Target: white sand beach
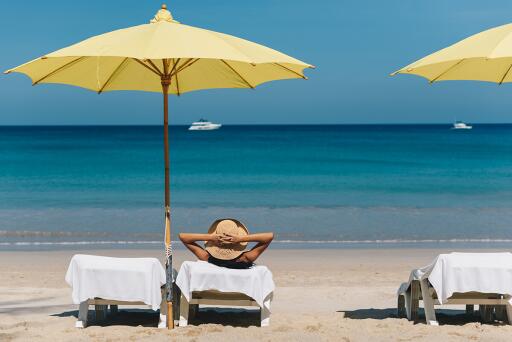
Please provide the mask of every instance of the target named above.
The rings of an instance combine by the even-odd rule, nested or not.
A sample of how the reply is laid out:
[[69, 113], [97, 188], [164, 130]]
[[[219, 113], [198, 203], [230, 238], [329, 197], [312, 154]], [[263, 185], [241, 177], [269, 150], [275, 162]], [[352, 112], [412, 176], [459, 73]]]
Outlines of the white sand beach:
[[[433, 341], [509, 341], [512, 334], [512, 326], [481, 324], [476, 317], [468, 319], [460, 308], [452, 308], [438, 316], [441, 326], [435, 327], [396, 318], [396, 290], [400, 282], [407, 279], [410, 269], [424, 265], [439, 253], [447, 250], [411, 249], [297, 250], [273, 250], [265, 253], [259, 262], [271, 268], [277, 286], [270, 327], [259, 328], [257, 315], [239, 310], [201, 310], [197, 318], [187, 327], [170, 330], [156, 329], [157, 315], [150, 310], [131, 308], [121, 312], [117, 318], [100, 322], [91, 321], [91, 326], [82, 330], [74, 328], [78, 306], [71, 304], [71, 291], [63, 279], [70, 259], [77, 251], [0, 252], [0, 341], [116, 341], [120, 340], [139, 341], [238, 341], [245, 340], [284, 341]], [[141, 257], [148, 256], [162, 258], [159, 250], [88, 250], [81, 253], [111, 256]], [[175, 256], [177, 268], [185, 260], [192, 260], [192, 254], [179, 249]]]

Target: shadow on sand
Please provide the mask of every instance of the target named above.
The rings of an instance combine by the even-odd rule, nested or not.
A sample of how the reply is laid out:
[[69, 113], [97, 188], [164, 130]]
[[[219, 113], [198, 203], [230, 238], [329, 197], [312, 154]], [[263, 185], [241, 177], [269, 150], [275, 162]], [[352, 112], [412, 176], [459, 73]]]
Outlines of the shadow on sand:
[[[151, 310], [139, 309], [128, 309], [124, 310], [120, 310], [116, 315], [108, 315], [106, 319], [102, 320], [95, 320], [94, 310], [89, 310], [88, 322], [88, 326], [116, 326], [114, 325], [131, 326], [157, 327], [159, 318], [159, 313]], [[78, 311], [76, 310], [50, 315], [56, 317], [78, 317]]]
[[[452, 310], [442, 309], [440, 310], [436, 310], [436, 317], [440, 325], [463, 325], [468, 323], [481, 322], [480, 317], [477, 312], [471, 315], [466, 314], [464, 310]], [[398, 319], [396, 308], [376, 309], [361, 309], [350, 311], [345, 311], [341, 310], [336, 312], [344, 313], [344, 318], [361, 320], [364, 319], [372, 319], [381, 320], [389, 318], [393, 318]], [[423, 309], [419, 309], [419, 318], [416, 324], [425, 324], [425, 317]], [[485, 324], [500, 325], [506, 324], [505, 323], [498, 321]]]
[[260, 315], [259, 310], [250, 310], [230, 308], [201, 308], [193, 319], [188, 322], [192, 325], [209, 324], [219, 324], [238, 327], [260, 326]]
[[[217, 324], [238, 327], [260, 326], [260, 316], [259, 311], [255, 310], [213, 308], [201, 308], [194, 318], [189, 320], [188, 325]], [[89, 310], [88, 326], [113, 326], [117, 325], [132, 326], [157, 327], [159, 316], [159, 312], [146, 309], [120, 309], [116, 316], [108, 315], [105, 320], [95, 320], [94, 310]], [[78, 310], [74, 310], [50, 315], [56, 317], [78, 317]]]

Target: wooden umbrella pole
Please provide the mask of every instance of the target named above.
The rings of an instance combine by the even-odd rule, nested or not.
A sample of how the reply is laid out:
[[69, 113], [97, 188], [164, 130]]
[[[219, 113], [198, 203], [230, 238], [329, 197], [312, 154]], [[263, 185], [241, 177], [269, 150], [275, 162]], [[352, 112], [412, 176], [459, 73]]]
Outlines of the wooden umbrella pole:
[[164, 75], [161, 76], [161, 81], [164, 100], [164, 154], [165, 176], [165, 236], [166, 258], [166, 284], [165, 288], [166, 292], [167, 310], [167, 325], [168, 329], [174, 329], [173, 306], [173, 277], [171, 239], [171, 228], [170, 205], [170, 172], [168, 126], [168, 92], [171, 78], [168, 72], [166, 63], [164, 60]]

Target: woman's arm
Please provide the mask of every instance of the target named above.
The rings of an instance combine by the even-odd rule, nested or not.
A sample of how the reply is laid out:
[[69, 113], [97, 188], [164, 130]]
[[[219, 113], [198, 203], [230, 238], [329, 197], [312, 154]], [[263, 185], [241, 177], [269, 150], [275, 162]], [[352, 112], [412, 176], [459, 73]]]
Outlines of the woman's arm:
[[199, 260], [206, 261], [208, 260], [209, 254], [202, 247], [197, 244], [197, 241], [212, 241], [216, 243], [222, 243], [220, 235], [216, 234], [204, 234], [184, 233], [180, 233], [179, 236], [180, 239], [183, 243]]
[[242, 242], [256, 242], [257, 244], [249, 251], [243, 254], [244, 261], [253, 262], [263, 253], [273, 240], [274, 234], [271, 232], [265, 233], [251, 234], [244, 236], [223, 235], [217, 234], [205, 234], [183, 233], [179, 233], [179, 238], [184, 244], [199, 260], [208, 261], [209, 253], [196, 243], [199, 241], [211, 241], [219, 245], [223, 244], [227, 245]]
[[236, 236], [227, 234], [222, 236], [220, 236], [221, 241], [225, 243], [229, 243], [250, 242], [265, 243], [269, 243], [273, 240], [274, 234], [271, 232], [266, 232], [268, 233], [249, 234], [245, 236]]
[[217, 234], [206, 234], [186, 233], [180, 233], [179, 236], [180, 240], [184, 243], [190, 243], [200, 241], [212, 241], [221, 242], [221, 235]]
[[265, 251], [272, 241], [275, 235], [271, 232], [266, 233], [252, 234], [245, 236], [239, 236], [225, 235], [220, 238], [225, 243], [252, 242], [258, 242], [250, 251], [246, 252], [242, 255], [243, 261], [251, 262], [255, 262], [258, 257]]

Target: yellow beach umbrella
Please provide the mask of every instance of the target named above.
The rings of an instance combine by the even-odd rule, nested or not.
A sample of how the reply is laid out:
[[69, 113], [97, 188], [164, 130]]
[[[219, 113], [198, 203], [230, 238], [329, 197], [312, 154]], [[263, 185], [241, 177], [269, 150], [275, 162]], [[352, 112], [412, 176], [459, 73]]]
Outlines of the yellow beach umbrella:
[[412, 74], [424, 77], [432, 83], [434, 82], [450, 80], [472, 80], [492, 82], [500, 84], [507, 82], [512, 82], [512, 23], [487, 30], [469, 37], [453, 45], [425, 57], [393, 73], [392, 75], [401, 74]]
[[168, 94], [178, 95], [195, 90], [217, 88], [253, 88], [262, 83], [274, 80], [300, 78], [306, 79], [304, 69], [314, 67], [270, 48], [249, 41], [224, 34], [180, 24], [163, 5], [149, 24], [142, 25], [114, 31], [90, 38], [78, 43], [51, 53], [9, 70], [5, 73], [17, 72], [25, 74], [31, 78], [34, 85], [45, 83], [60, 83], [82, 87], [99, 93], [116, 90], [137, 90], [163, 93], [164, 103], [164, 117], [165, 207], [165, 237], [166, 255], [168, 327], [173, 328], [172, 309], [172, 260], [170, 218], [169, 151], [168, 140]]

